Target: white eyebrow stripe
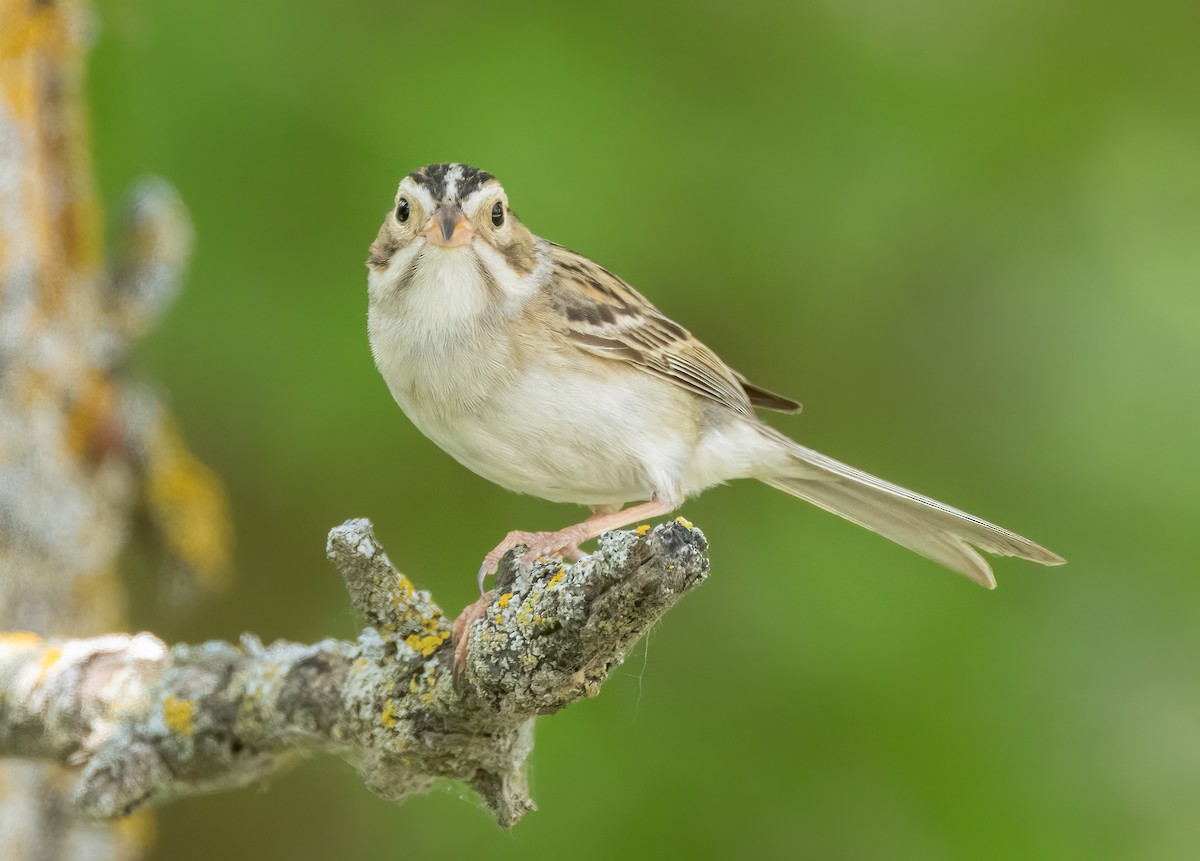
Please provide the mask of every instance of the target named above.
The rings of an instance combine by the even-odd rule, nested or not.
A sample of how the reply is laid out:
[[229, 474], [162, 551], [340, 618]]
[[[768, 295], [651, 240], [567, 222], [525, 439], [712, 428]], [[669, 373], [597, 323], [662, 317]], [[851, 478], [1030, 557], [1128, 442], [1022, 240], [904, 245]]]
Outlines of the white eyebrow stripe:
[[422, 210], [426, 213], [431, 213], [435, 205], [432, 197], [426, 189], [412, 180], [411, 178], [406, 176], [399, 184], [397, 193], [407, 195], [410, 199], [419, 204]]
[[493, 180], [489, 180], [486, 184], [477, 189], [461, 202], [461, 207], [464, 212], [471, 212], [479, 202], [479, 198], [484, 197], [490, 198], [498, 194], [501, 200], [505, 200], [505, 193], [501, 185], [497, 182]]

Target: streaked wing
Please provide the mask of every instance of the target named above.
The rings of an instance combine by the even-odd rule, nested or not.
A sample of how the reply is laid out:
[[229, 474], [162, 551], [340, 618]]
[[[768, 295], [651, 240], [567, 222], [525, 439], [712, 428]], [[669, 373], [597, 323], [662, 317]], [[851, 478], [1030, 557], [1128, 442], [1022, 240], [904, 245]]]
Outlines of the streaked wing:
[[555, 272], [547, 291], [563, 325], [562, 334], [580, 349], [601, 357], [629, 363], [748, 417], [753, 416], [753, 402], [775, 409], [796, 410], [800, 405], [750, 384], [687, 331], [669, 319], [627, 283], [584, 256], [550, 243]]

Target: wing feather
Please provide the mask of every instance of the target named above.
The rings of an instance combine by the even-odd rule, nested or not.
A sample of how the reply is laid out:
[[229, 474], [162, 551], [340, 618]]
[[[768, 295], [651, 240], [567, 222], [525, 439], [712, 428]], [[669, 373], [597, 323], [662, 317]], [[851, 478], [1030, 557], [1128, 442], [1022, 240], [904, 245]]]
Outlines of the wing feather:
[[750, 418], [755, 404], [792, 413], [801, 407], [796, 402], [750, 384], [744, 377], [727, 366], [716, 354], [687, 331], [662, 314], [652, 303], [621, 279], [585, 257], [553, 243], [548, 243], [555, 267], [547, 292], [563, 324], [562, 335], [579, 349], [607, 359], [626, 362]]

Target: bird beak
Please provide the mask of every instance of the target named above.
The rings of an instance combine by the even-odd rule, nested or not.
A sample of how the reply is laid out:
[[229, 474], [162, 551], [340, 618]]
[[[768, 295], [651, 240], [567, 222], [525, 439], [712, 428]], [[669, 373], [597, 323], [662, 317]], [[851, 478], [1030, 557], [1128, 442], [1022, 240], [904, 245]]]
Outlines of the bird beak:
[[468, 245], [472, 237], [472, 233], [463, 213], [456, 204], [449, 202], [440, 204], [421, 231], [432, 244], [448, 248]]

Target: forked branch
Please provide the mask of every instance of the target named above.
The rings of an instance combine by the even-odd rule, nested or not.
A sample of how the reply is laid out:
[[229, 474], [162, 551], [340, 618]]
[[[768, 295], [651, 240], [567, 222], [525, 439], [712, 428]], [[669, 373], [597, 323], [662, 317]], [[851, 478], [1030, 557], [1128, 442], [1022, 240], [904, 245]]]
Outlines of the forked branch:
[[451, 626], [440, 607], [393, 567], [365, 519], [347, 521], [330, 532], [326, 553], [345, 579], [351, 599], [369, 624], [354, 642], [329, 639], [309, 646], [281, 641], [265, 646], [248, 634], [237, 645], [218, 641], [169, 647], [149, 633], [50, 641], [21, 633], [0, 636], [0, 756], [46, 758], [80, 766], [75, 801], [83, 815], [98, 818], [120, 817], [140, 807], [198, 793], [229, 789], [262, 778], [302, 751], [331, 751], [355, 763], [369, 789], [394, 800], [424, 790], [440, 777], [468, 782], [507, 827], [533, 808], [525, 777], [534, 719], [592, 694], [643, 633], [685, 593], [706, 579], [708, 568], [705, 537], [681, 519], [655, 528], [605, 534], [596, 553], [573, 565], [541, 560], [523, 573], [519, 553], [505, 558], [487, 614], [473, 626], [463, 677], [451, 680]]

